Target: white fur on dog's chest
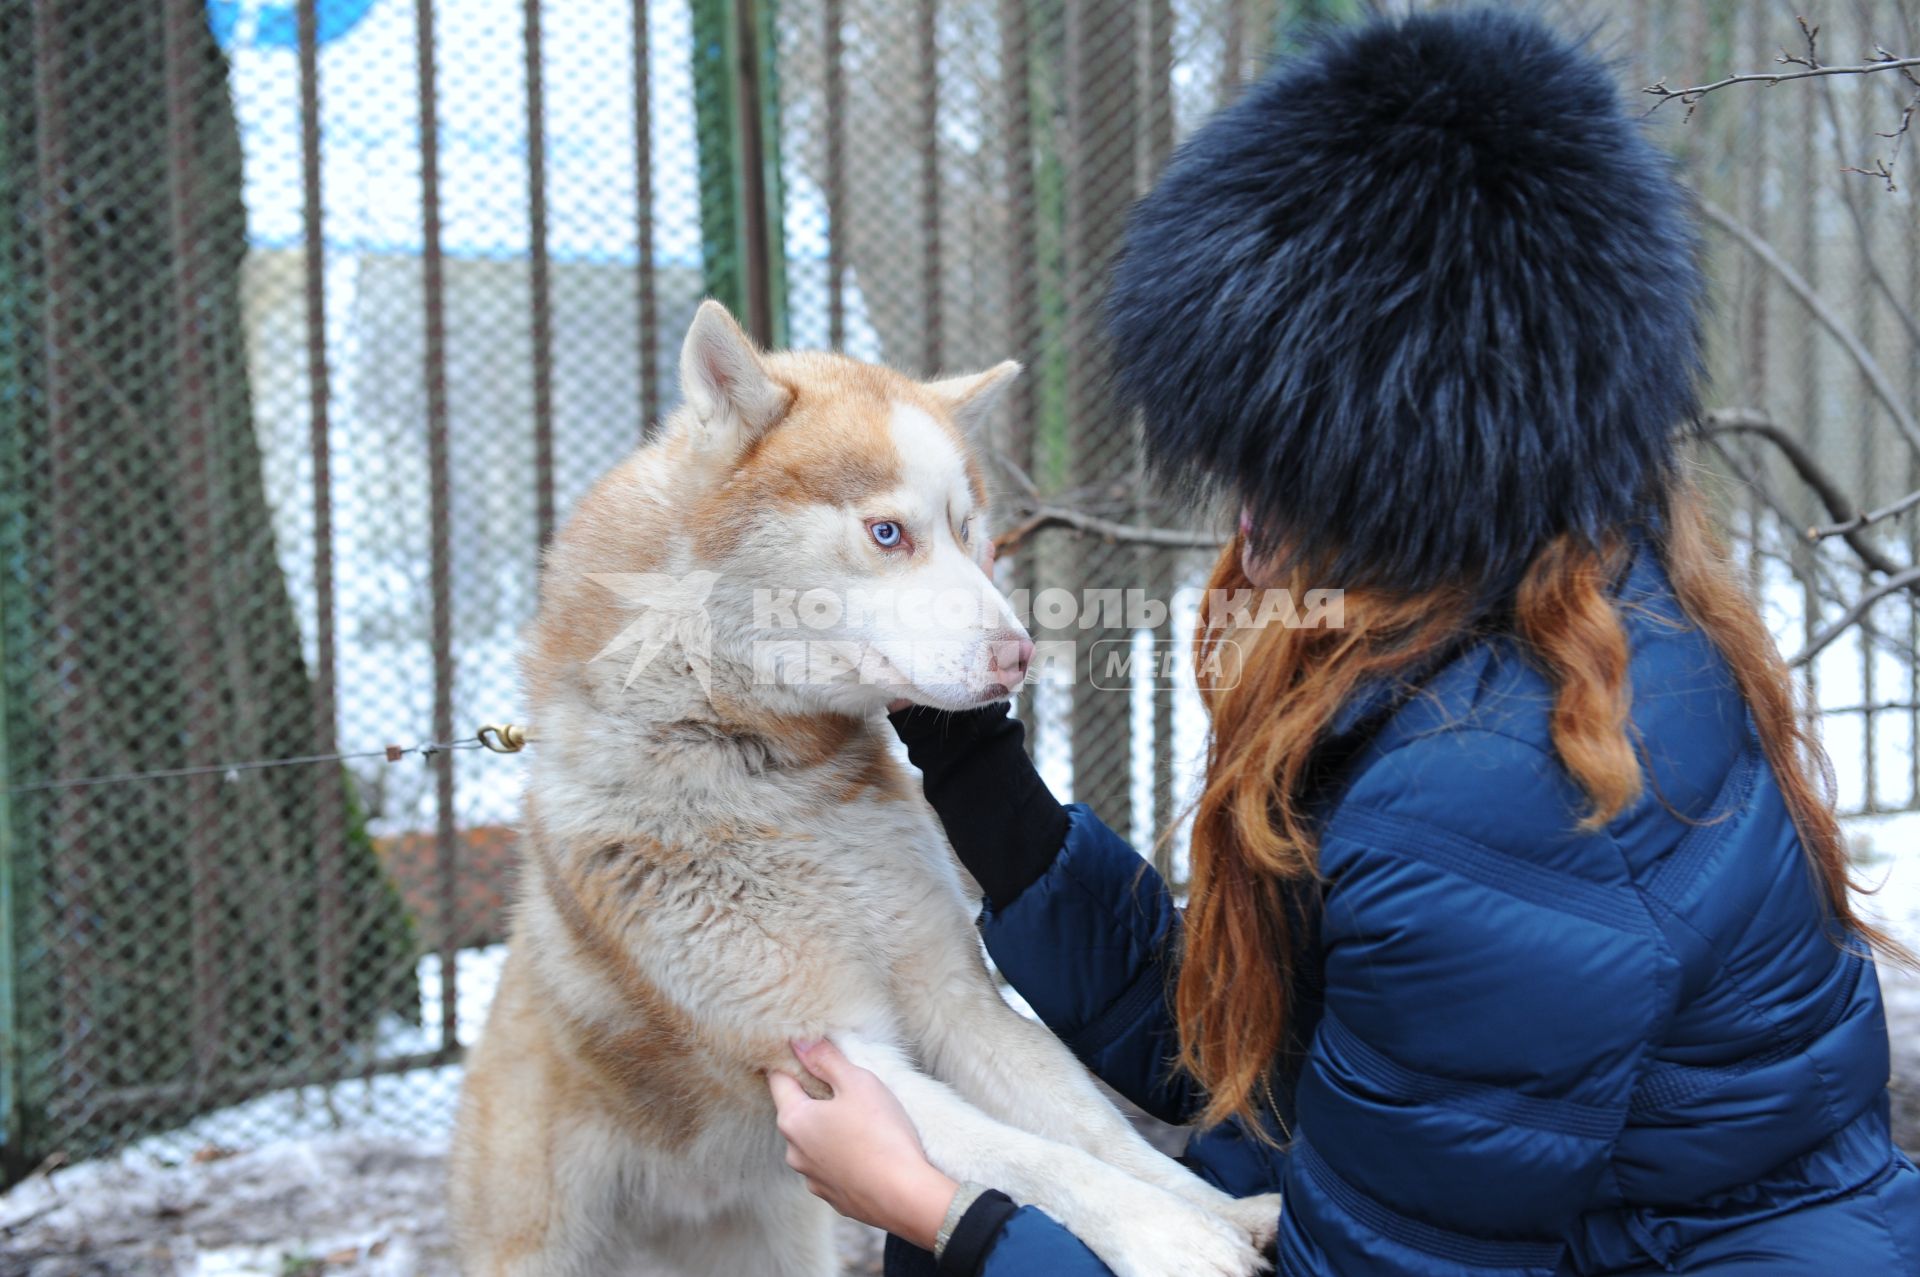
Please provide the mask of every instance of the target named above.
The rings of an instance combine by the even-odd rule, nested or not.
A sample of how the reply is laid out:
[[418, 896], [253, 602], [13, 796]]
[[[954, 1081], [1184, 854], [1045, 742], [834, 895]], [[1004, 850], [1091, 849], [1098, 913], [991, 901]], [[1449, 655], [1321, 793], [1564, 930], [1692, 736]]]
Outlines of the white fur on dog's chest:
[[[707, 913], [708, 901], [693, 902], [682, 933], [696, 952], [660, 955], [669, 968], [706, 957], [736, 972], [735, 988], [752, 988], [762, 981], [745, 975], [755, 954], [768, 958], [763, 997], [741, 1002], [742, 1015], [764, 1012], [770, 1029], [811, 1033], [857, 1027], [879, 1032], [892, 1026], [900, 976], [929, 936], [971, 929], [971, 908], [931, 813], [917, 796], [909, 801], [871, 801], [824, 809], [817, 824], [757, 847], [739, 872], [755, 886], [747, 898]], [[741, 946], [728, 954], [719, 950], [726, 944]]]
[[[836, 774], [823, 768], [813, 782], [791, 775], [728, 778], [725, 807], [712, 801], [713, 790], [664, 805], [657, 793], [625, 809], [649, 836], [645, 846], [611, 854], [603, 868], [637, 896], [630, 921], [634, 963], [669, 1002], [726, 1028], [720, 1039], [744, 1044], [851, 1027], [886, 1033], [895, 1021], [900, 979], [931, 935], [970, 934], [973, 907], [932, 813], [916, 792], [836, 800]], [[583, 778], [555, 776], [548, 767], [546, 791], [584, 788]], [[568, 840], [576, 850], [619, 841], [582, 832]], [[752, 812], [751, 822], [730, 821], [723, 810]], [[541, 927], [561, 941], [557, 920]]]

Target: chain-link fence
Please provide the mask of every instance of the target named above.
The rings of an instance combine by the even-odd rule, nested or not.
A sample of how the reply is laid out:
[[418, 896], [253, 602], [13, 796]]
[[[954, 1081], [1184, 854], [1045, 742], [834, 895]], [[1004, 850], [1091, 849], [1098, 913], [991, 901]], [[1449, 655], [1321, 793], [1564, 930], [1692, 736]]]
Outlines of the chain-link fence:
[[[994, 442], [1004, 506], [1043, 502], [1131, 526], [1182, 527], [1188, 517], [1144, 489], [1135, 426], [1111, 404], [1098, 321], [1101, 290], [1126, 211], [1183, 133], [1316, 23], [1358, 15], [1358, 0], [1037, 0], [0, 0], [0, 606], [5, 784], [0, 807], [0, 1107], [7, 1171], [140, 1139], [177, 1151], [355, 1123], [408, 1132], [444, 1132], [505, 937], [521, 767], [470, 740], [478, 724], [515, 715], [514, 635], [532, 611], [539, 548], [577, 496], [674, 402], [673, 355], [697, 300], [718, 295], [767, 342], [838, 348], [920, 372], [1027, 363]], [[1920, 486], [1907, 427], [1919, 397], [1920, 224], [1908, 193], [1858, 175], [1900, 113], [1890, 84], [1839, 80], [1666, 107], [1657, 119], [1717, 215], [1715, 405], [1778, 423], [1860, 507]], [[1161, 678], [1103, 691], [1085, 671], [1022, 698], [1048, 777], [1147, 845], [1189, 795], [1204, 729], [1194, 698]], [[1907, 596], [1894, 594], [1810, 661], [1851, 809], [1915, 806], [1916, 620]], [[1784, 646], [1797, 649], [1886, 575], [1835, 540], [1815, 553], [1796, 529], [1837, 518], [1759, 431], [1717, 435], [1706, 459], [1751, 481], [1731, 491]], [[1776, 5], [1565, 4], [1568, 26], [1599, 24], [1630, 88], [1766, 67], [1797, 27]], [[1141, 589], [1160, 599], [1203, 574], [1208, 555], [1053, 529], [1031, 537], [1003, 568], [1010, 588]], [[1882, 0], [1837, 10], [1821, 40], [1844, 51], [1914, 40], [1914, 6]], [[1177, 644], [1191, 618], [1171, 613], [1147, 629], [1099, 612], [1078, 646]], [[1866, 534], [1896, 572], [1914, 560], [1910, 521]]]

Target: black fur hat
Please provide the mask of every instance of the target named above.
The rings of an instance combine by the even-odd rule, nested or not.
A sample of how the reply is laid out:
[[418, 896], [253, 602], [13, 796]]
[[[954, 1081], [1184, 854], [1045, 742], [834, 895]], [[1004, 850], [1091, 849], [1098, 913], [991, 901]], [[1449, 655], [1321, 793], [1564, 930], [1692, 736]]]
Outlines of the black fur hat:
[[1482, 9], [1429, 13], [1337, 31], [1268, 75], [1186, 140], [1132, 216], [1107, 304], [1120, 390], [1145, 413], [1149, 450], [1162, 473], [1245, 502], [1261, 541], [1327, 574], [1326, 585], [1372, 584], [1414, 590], [1449, 581], [1504, 595], [1545, 540], [1570, 529], [1591, 538], [1648, 510], [1672, 461], [1678, 428], [1696, 413], [1702, 283], [1690, 206], [1669, 162], [1625, 112], [1605, 63], [1527, 15]]

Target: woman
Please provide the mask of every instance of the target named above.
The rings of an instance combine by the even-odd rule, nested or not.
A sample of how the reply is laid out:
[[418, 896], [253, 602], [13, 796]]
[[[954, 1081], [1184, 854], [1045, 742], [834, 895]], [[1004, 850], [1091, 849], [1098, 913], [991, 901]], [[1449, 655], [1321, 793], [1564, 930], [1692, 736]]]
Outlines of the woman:
[[[1477, 12], [1413, 17], [1338, 35], [1280, 69], [1189, 140], [1136, 213], [1112, 289], [1114, 356], [1163, 469], [1240, 502], [1243, 531], [1215, 568], [1214, 586], [1345, 587], [1343, 628], [1253, 628], [1203, 614], [1201, 649], [1231, 638], [1242, 677], [1206, 691], [1213, 726], [1184, 916], [1131, 849], [1084, 807], [1057, 804], [1031, 770], [1005, 710], [894, 716], [956, 850], [984, 889], [987, 946], [1016, 988], [1102, 1078], [1162, 1119], [1200, 1124], [1188, 1162], [1229, 1192], [1284, 1191], [1276, 1269], [1289, 1274], [1654, 1273], [1920, 1274], [1920, 1177], [1888, 1136], [1888, 1041], [1869, 947], [1887, 944], [1853, 912], [1842, 841], [1782, 663], [1724, 559], [1677, 458], [1675, 425], [1694, 416], [1701, 280], [1686, 202], [1666, 162], [1627, 119], [1603, 65], [1522, 16]], [[777, 1087], [792, 1161], [836, 1207], [891, 1229], [889, 1272], [935, 1271], [920, 1249], [938, 1243], [941, 1274], [1096, 1274], [1101, 1263], [1046, 1216], [935, 1172], [885, 1090], [819, 1045], [807, 1057], [836, 1089], [826, 1102]]]

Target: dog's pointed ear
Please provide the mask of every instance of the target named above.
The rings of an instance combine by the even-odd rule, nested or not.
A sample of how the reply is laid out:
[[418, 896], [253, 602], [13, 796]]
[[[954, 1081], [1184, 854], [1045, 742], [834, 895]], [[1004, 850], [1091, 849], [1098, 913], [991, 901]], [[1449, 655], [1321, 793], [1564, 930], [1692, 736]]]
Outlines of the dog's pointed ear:
[[701, 304], [684, 340], [680, 361], [682, 394], [695, 420], [696, 436], [704, 449], [735, 454], [749, 445], [782, 416], [791, 401], [791, 391], [773, 379], [761, 354], [722, 304], [710, 299]]
[[1006, 389], [1022, 371], [1022, 365], [1016, 361], [1008, 360], [982, 372], [942, 379], [927, 384], [927, 389], [944, 403], [955, 421], [969, 438], [979, 439], [992, 412]]

